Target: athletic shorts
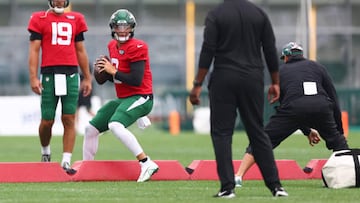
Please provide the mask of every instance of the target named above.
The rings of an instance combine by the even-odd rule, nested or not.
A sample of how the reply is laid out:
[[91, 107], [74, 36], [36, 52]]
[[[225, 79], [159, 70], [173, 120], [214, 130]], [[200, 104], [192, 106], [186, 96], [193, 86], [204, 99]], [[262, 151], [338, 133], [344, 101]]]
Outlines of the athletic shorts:
[[78, 72], [70, 75], [66, 75], [66, 83], [67, 87], [66, 88], [67, 92], [65, 96], [56, 96], [55, 93], [54, 74], [42, 74], [42, 80], [41, 78], [43, 88], [41, 96], [41, 113], [42, 119], [47, 120], [54, 120], [57, 106], [59, 100], [60, 98], [62, 110], [62, 114], [75, 114], [77, 108], [79, 89], [79, 77]]
[[138, 95], [125, 98], [118, 98], [110, 101], [100, 108], [95, 116], [89, 123], [94, 126], [99, 132], [103, 132], [108, 130], [108, 123], [115, 121], [120, 123], [127, 127], [133, 124], [137, 119], [146, 115], [150, 113], [152, 109], [153, 105], [153, 100], [148, 96], [140, 96]]

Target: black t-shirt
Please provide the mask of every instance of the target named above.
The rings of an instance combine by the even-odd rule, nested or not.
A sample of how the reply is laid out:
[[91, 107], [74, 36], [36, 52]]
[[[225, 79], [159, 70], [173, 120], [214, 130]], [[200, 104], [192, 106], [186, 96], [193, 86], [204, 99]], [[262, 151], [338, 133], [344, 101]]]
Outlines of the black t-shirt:
[[224, 2], [209, 12], [205, 20], [204, 39], [200, 55], [199, 63], [199, 67], [204, 68], [209, 68], [214, 58], [214, 69], [221, 68], [225, 68], [244, 72], [248, 72], [252, 69], [263, 69], [264, 67], [262, 56], [262, 50], [270, 73], [279, 70], [278, 57], [275, 42], [275, 38], [271, 23], [265, 12], [254, 4], [248, 1], [238, 0], [225, 0]]

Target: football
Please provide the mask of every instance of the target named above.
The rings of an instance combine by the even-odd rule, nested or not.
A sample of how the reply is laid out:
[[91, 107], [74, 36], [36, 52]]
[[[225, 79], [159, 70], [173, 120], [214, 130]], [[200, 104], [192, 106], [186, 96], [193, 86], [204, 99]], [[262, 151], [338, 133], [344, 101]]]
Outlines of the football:
[[94, 64], [94, 75], [96, 82], [100, 85], [104, 84], [107, 81], [112, 79], [112, 75], [109, 74], [105, 71], [100, 72], [101, 68], [101, 67], [98, 66], [98, 62], [101, 61], [101, 58], [104, 57], [108, 60], [110, 60], [109, 57], [105, 56], [101, 56], [103, 57], [98, 58]]

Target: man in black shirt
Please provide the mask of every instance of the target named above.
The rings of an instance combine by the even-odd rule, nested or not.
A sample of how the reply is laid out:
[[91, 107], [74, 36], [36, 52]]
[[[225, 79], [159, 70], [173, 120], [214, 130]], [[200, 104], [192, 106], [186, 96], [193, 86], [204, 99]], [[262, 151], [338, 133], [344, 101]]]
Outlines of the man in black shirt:
[[[281, 58], [285, 63], [280, 68], [280, 105], [276, 109], [276, 113], [270, 118], [269, 122], [264, 129], [269, 136], [274, 148], [278, 146], [281, 142], [291, 135], [298, 129], [302, 129], [304, 135], [308, 135], [310, 145], [319, 143], [318, 135], [307, 127], [313, 128], [317, 130], [322, 138], [326, 143], [327, 149], [335, 151], [349, 149], [346, 139], [343, 135], [343, 131], [340, 108], [335, 88], [324, 66], [314, 61], [303, 58], [303, 48], [298, 44], [294, 42], [290, 42], [284, 46]], [[251, 154], [252, 150], [250, 144], [247, 150], [236, 176], [237, 187], [241, 185], [241, 179], [247, 171], [255, 162]]]
[[266, 185], [271, 191], [274, 196], [288, 196], [287, 192], [282, 188], [274, 158], [271, 142], [264, 130], [263, 121], [264, 99], [264, 66], [261, 53], [263, 51], [272, 82], [268, 92], [268, 98], [271, 103], [276, 102], [279, 98], [280, 93], [279, 86], [278, 61], [274, 35], [271, 23], [265, 12], [251, 2], [244, 0], [224, 0], [224, 2], [208, 13], [205, 22], [204, 39], [200, 55], [198, 72], [194, 81], [194, 86], [190, 93], [190, 101], [194, 106], [200, 103], [199, 97], [201, 92], [201, 86], [214, 58], [214, 68], [208, 85], [211, 115], [211, 136], [217, 164], [217, 171], [221, 184], [219, 192], [214, 197], [231, 198], [235, 197], [234, 190], [235, 186], [234, 175], [234, 170], [232, 162], [232, 140], [237, 112], [239, 112], [253, 149], [253, 154], [258, 164]]

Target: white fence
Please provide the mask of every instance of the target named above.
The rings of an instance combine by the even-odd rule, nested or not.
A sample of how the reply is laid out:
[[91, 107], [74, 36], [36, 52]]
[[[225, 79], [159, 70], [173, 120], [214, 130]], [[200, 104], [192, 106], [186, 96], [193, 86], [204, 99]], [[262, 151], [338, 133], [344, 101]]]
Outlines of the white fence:
[[[40, 108], [40, 96], [8, 96], [0, 97], [0, 136], [15, 135], [38, 135], [38, 129], [40, 122], [41, 115]], [[58, 105], [55, 121], [52, 131], [54, 135], [63, 135], [63, 127], [61, 121], [61, 105]], [[80, 109], [79, 114], [79, 122], [77, 126], [78, 132], [83, 135], [86, 123], [89, 121], [90, 117], [86, 113], [86, 109]], [[100, 107], [101, 103], [100, 98], [94, 96], [92, 99], [92, 107], [95, 112]]]

